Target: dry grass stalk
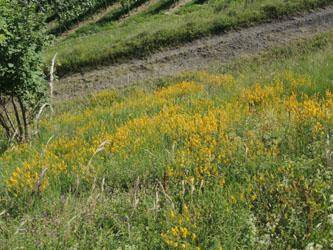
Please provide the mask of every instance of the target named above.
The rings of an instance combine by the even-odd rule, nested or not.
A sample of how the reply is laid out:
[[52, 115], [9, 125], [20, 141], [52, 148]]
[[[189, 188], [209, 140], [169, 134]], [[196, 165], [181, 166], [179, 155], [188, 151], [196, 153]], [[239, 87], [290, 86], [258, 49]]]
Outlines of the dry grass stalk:
[[194, 180], [193, 177], [190, 181], [191, 185], [191, 197], [190, 195], [191, 202], [191, 204], [193, 200], [193, 196], [195, 189]]
[[246, 144], [244, 142], [245, 152], [245, 159], [247, 163], [248, 161], [248, 152], [249, 150]]
[[156, 211], [160, 208], [159, 203], [159, 194], [157, 190], [156, 192], [156, 198], [154, 202], [154, 210], [156, 210]]
[[[99, 192], [95, 197], [95, 194], [90, 195], [90, 196], [87, 201], [86, 204], [86, 209], [91, 212], [91, 209], [92, 211], [95, 207], [96, 209], [97, 200], [101, 195]], [[92, 204], [90, 206], [89, 204], [92, 200]]]
[[76, 192], [77, 192], [79, 187], [80, 181], [79, 175], [77, 173], [76, 176], [74, 186]]
[[[42, 192], [41, 188], [43, 181], [43, 177], [46, 171], [47, 171], [47, 167], [43, 168], [36, 181], [34, 185], [33, 189], [31, 193], [31, 197], [35, 197], [34, 196], [34, 194], [38, 193], [37, 194], [40, 199], [42, 197], [41, 190]], [[33, 198], [32, 199], [28, 205], [28, 207], [31, 207], [34, 203], [35, 199]]]
[[0, 213], [0, 217], [7, 212], [5, 211], [7, 210], [4, 210]]
[[175, 206], [172, 200], [169, 195], [168, 195], [164, 189], [164, 188], [161, 182], [157, 179], [156, 180], [156, 181], [159, 185], [161, 189], [163, 194], [167, 200], [169, 200], [173, 209], [175, 208]]
[[171, 159], [174, 164], [178, 164], [176, 163], [175, 154], [175, 145], [174, 142], [171, 149], [171, 153], [167, 148], [166, 151], [168, 153], [169, 157], [169, 159]]
[[106, 144], [110, 144], [111, 142], [110, 140], [106, 140], [102, 142], [96, 150], [89, 161], [86, 168], [86, 172], [88, 173], [91, 165], [91, 163], [95, 155], [99, 152], [105, 149], [104, 147]]
[[182, 183], [182, 196], [184, 202], [185, 192], [185, 182], [183, 179], [181, 183]]
[[204, 180], [201, 180], [200, 186], [200, 190], [203, 186], [204, 182]]
[[101, 191], [103, 194], [104, 190], [105, 176], [104, 178], [103, 176], [101, 187]]
[[94, 188], [95, 190], [97, 178], [95, 177], [94, 176], [94, 180], [91, 191], [93, 194]]
[[43, 104], [38, 113], [36, 117], [36, 122], [38, 122], [38, 119], [39, 121], [40, 116], [45, 108], [46, 107], [50, 105], [49, 103], [44, 103], [46, 104]]
[[[42, 182], [44, 175], [46, 172], [48, 168], [46, 167], [44, 167], [38, 177], [36, 181], [32, 192], [31, 195], [32, 197], [36, 192], [40, 198], [41, 196], [41, 188]], [[54, 135], [52, 135], [48, 140], [40, 155], [41, 159], [43, 158], [44, 153], [45, 153], [48, 146], [51, 141], [54, 137]], [[31, 205], [32, 205], [34, 201], [33, 199]]]
[[13, 242], [15, 239], [15, 237], [14, 236], [19, 233], [19, 232], [22, 227], [27, 221], [25, 219], [24, 222], [23, 220], [17, 229], [14, 234], [12, 234], [10, 239], [9, 242]]
[[331, 152], [329, 148], [330, 142], [330, 137], [328, 133], [327, 136], [325, 148], [325, 153], [327, 161], [328, 167], [330, 169], [332, 169], [333, 168], [332, 159], [333, 152]]
[[126, 216], [128, 228], [128, 235], [130, 238], [131, 232], [130, 219], [128, 216]]
[[51, 63], [50, 74], [50, 81], [49, 83], [50, 95], [51, 100], [53, 97], [53, 89], [54, 73], [54, 66], [57, 54], [58, 53], [56, 53], [53, 58]]
[[51, 141], [54, 137], [54, 135], [52, 135], [48, 140], [45, 146], [41, 155], [41, 156], [45, 153], [48, 146]]
[[139, 189], [140, 178], [138, 175], [138, 177], [135, 184], [133, 198], [133, 207], [132, 211], [130, 215], [130, 217], [132, 217], [138, 204], [139, 204], [139, 199], [137, 197], [137, 193]]
[[130, 223], [132, 216], [133, 216], [136, 209], [139, 203], [139, 198], [138, 200], [137, 195], [139, 188], [140, 178], [138, 175], [138, 177], [135, 184], [134, 188], [133, 199], [133, 208], [131, 212], [130, 216], [126, 216], [128, 228], [128, 233], [129, 237], [131, 233], [131, 227]]
[[71, 218], [67, 223], [64, 228], [65, 236], [64, 238], [65, 242], [67, 241], [70, 234], [70, 226], [71, 222], [81, 215], [81, 213], [80, 213], [76, 215]]
[[44, 168], [43, 168], [36, 181], [32, 192], [31, 195], [32, 197], [36, 192], [38, 196], [41, 197], [41, 188], [44, 175], [46, 172], [48, 168], [46, 167]]

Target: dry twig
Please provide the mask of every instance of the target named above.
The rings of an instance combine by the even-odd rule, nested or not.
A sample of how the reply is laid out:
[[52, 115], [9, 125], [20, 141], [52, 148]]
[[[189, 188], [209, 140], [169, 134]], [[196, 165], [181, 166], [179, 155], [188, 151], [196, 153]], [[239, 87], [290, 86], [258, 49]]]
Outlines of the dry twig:
[[175, 208], [175, 206], [172, 200], [168, 194], [166, 193], [162, 184], [157, 178], [156, 180], [157, 182], [161, 188], [163, 194], [167, 200], [169, 200], [173, 209]]

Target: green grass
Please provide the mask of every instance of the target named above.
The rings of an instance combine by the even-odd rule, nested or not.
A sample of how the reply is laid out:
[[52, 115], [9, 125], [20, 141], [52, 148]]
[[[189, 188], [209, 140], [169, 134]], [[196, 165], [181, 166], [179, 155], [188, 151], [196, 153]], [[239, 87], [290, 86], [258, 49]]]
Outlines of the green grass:
[[98, 20], [82, 27], [75, 31], [75, 33], [68, 36], [63, 40], [71, 40], [82, 36], [86, 36], [95, 33], [111, 29], [115, 24], [115, 22], [119, 21], [119, 20], [127, 15], [132, 10], [138, 7], [147, 2], [147, 0], [141, 0], [134, 2], [127, 8], [126, 9], [122, 6], [115, 8]]
[[[202, 37], [217, 34], [267, 21], [285, 16], [302, 10], [314, 8], [330, 4], [330, 0], [307, 0], [285, 1], [280, 0], [276, 1], [269, 0], [248, 2], [244, 0], [237, 1], [218, 1], [205, 5], [200, 5], [200, 8], [186, 11], [189, 7], [180, 10], [179, 14], [175, 14], [169, 15], [159, 11], [155, 13], [154, 10], [159, 9], [158, 5], [152, 6], [153, 8], [143, 14], [130, 18], [121, 25], [113, 24], [105, 24], [106, 30], [100, 31], [104, 28], [97, 28], [98, 33], [92, 34], [87, 37], [78, 38], [74, 36], [73, 38], [58, 42], [45, 51], [46, 62], [49, 62], [55, 53], [58, 52], [58, 61], [57, 72], [60, 76], [71, 73], [95, 69], [101, 66], [148, 55], [164, 48], [180, 45]], [[90, 32], [89, 27], [85, 32]]]
[[[116, 26], [115, 21], [117, 21], [125, 15], [128, 14], [128, 9], [125, 9], [121, 6], [106, 14], [106, 15], [99, 20], [95, 22], [85, 26], [79, 29], [73, 34], [65, 38], [65, 40], [70, 40], [74, 39], [78, 37], [85, 36], [104, 31], [110, 30]], [[161, 0], [156, 3], [151, 5], [146, 9], [137, 14], [134, 19], [137, 20], [142, 19], [158, 14], [174, 5], [178, 1], [170, 0]], [[130, 6], [130, 10], [134, 9], [146, 1], [144, 0], [136, 2]], [[131, 20], [134, 18], [130, 18]]]
[[[327, 135], [332, 138], [332, 121], [333, 100], [327, 93], [333, 91], [332, 64], [333, 33], [329, 32], [299, 43], [280, 48], [253, 58], [245, 58], [226, 66], [217, 66], [206, 72], [195, 72], [163, 80], [158, 83], [143, 84], [115, 91], [105, 91], [96, 95], [56, 105], [54, 114], [46, 113], [40, 125], [40, 132], [30, 145], [15, 146], [0, 155], [0, 190], [1, 198], [0, 239], [0, 246], [5, 249], [23, 248], [32, 249], [172, 249], [175, 244], [180, 248], [184, 243], [188, 249], [270, 249], [303, 249], [311, 247], [329, 249], [332, 245], [333, 202], [332, 191], [332, 139], [327, 144]], [[41, 189], [33, 192], [27, 181], [30, 177], [34, 184], [39, 181], [27, 175], [39, 174], [43, 168], [47, 168], [45, 176], [40, 178]], [[19, 184], [8, 190], [9, 177], [19, 180]], [[312, 111], [317, 104], [321, 105], [316, 114]], [[100, 143], [108, 141], [103, 150]], [[301, 112], [295, 111], [299, 105]]]
[[96, 5], [77, 16], [75, 19], [68, 20], [65, 22], [59, 22], [59, 20], [55, 20], [56, 15], [52, 15], [45, 21], [48, 22], [57, 21], [57, 24], [48, 30], [48, 33], [57, 36], [61, 35], [64, 32], [71, 29], [77, 24], [82, 21], [86, 20], [93, 16], [93, 15], [114, 4], [115, 4], [116, 0], [105, 0], [104, 2]]

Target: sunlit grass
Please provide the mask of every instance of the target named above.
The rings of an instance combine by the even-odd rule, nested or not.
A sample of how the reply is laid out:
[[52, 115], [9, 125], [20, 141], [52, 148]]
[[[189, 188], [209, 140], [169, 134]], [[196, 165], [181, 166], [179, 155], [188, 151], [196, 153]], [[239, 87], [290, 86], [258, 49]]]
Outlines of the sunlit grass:
[[[324, 208], [327, 204], [322, 195], [329, 196], [330, 182], [324, 172], [311, 182], [307, 179], [317, 171], [324, 171], [324, 166], [330, 167], [331, 158], [324, 153], [332, 150], [331, 140], [327, 143], [327, 138], [331, 136], [333, 101], [331, 89], [327, 88], [325, 96], [321, 98], [315, 94], [308, 96], [301, 91], [305, 88], [315, 88], [314, 82], [303, 77], [287, 72], [282, 74], [263, 86], [260, 81], [245, 88], [237, 87], [237, 79], [229, 75], [211, 75], [204, 72], [198, 74], [199, 82], [181, 82], [148, 94], [138, 92], [122, 101], [113, 91], [101, 93], [92, 98], [92, 107], [79, 114], [64, 113], [52, 122], [44, 121], [41, 126], [44, 133], [56, 135], [48, 144], [38, 147], [24, 145], [18, 146], [4, 153], [0, 160], [5, 168], [3, 175], [6, 198], [20, 211], [34, 196], [39, 197], [72, 192], [87, 192], [90, 187], [104, 185], [110, 189], [127, 188], [141, 178], [152, 178], [149, 185], [167, 189], [168, 195], [163, 192], [170, 204], [163, 209], [155, 206], [156, 212], [170, 212], [170, 219], [159, 225], [166, 228], [161, 232], [161, 242], [174, 247], [193, 248], [210, 246], [202, 236], [209, 233], [210, 222], [205, 221], [208, 212], [226, 214], [240, 209], [255, 220], [256, 233], [245, 231], [238, 235], [253, 237], [253, 243], [269, 247], [282, 246], [287, 239], [292, 240], [294, 236], [287, 233], [277, 238], [273, 235], [261, 243], [261, 238], [271, 230], [284, 230], [293, 220], [293, 204], [301, 207], [295, 211], [303, 218], [295, 237], [308, 237], [307, 241], [299, 244], [297, 240], [287, 243], [296, 246], [304, 246], [316, 239], [325, 240], [325, 235], [315, 236], [311, 233], [315, 226], [321, 224], [328, 215], [328, 210], [317, 209], [317, 205]], [[210, 208], [202, 205], [202, 188], [207, 192], [217, 192], [221, 203]], [[223, 246], [228, 235], [219, 230], [213, 230]], [[289, 202], [282, 206], [271, 199], [273, 194], [278, 199]], [[231, 98], [224, 99], [218, 95], [232, 90]], [[276, 216], [285, 216], [287, 221], [283, 223], [276, 221]], [[300, 162], [308, 167], [303, 173], [297, 167]], [[309, 197], [301, 197], [301, 190], [312, 193]], [[328, 225], [322, 224], [321, 229], [323, 233], [328, 232]], [[272, 223], [272, 229], [263, 226], [266, 220]], [[314, 211], [311, 219], [306, 213], [309, 208]], [[176, 187], [183, 187], [179, 194]], [[275, 208], [271, 212], [266, 205]], [[58, 131], [60, 125], [65, 133]], [[141, 226], [134, 221], [132, 226]], [[138, 202], [144, 197], [137, 196]], [[134, 201], [134, 210], [138, 204]]]
[[276, 51], [275, 61], [270, 54], [256, 59], [264, 61], [249, 63], [250, 59], [244, 59], [228, 66], [206, 72], [189, 73], [154, 85], [139, 85], [129, 89], [104, 91], [75, 103], [56, 104], [54, 115], [46, 116], [40, 124], [40, 133], [31, 144], [14, 145], [0, 156], [1, 179], [0, 246], [8, 250], [17, 247], [32, 248], [125, 249], [257, 249], [316, 248], [329, 249], [332, 245], [333, 184], [332, 169], [333, 85], [331, 75], [332, 59], [330, 33], [308, 42], [322, 41], [321, 46], [314, 48], [310, 46], [301, 53], [296, 49], [291, 53], [281, 49]]
[[[215, 1], [204, 4], [193, 10], [187, 10], [188, 6], [184, 6], [181, 10], [175, 13], [169, 14], [162, 12], [153, 13], [153, 10], [139, 14], [130, 18], [121, 24], [114, 23], [108, 24], [103, 24], [101, 28], [97, 25], [100, 32], [91, 34], [87, 31], [88, 36], [80, 37], [74, 36], [65, 40], [56, 43], [45, 51], [46, 61], [50, 61], [54, 54], [58, 52], [58, 74], [63, 75], [72, 72], [78, 72], [84, 70], [93, 69], [103, 65], [107, 65], [131, 58], [144, 56], [166, 47], [180, 45], [198, 38], [235, 29], [278, 18], [302, 10], [330, 4], [329, 0], [308, 0], [286, 1], [281, 0], [275, 1], [270, 0], [258, 1], [236, 0], [238, 1], [226, 1]], [[97, 31], [94, 26], [93, 32]]]

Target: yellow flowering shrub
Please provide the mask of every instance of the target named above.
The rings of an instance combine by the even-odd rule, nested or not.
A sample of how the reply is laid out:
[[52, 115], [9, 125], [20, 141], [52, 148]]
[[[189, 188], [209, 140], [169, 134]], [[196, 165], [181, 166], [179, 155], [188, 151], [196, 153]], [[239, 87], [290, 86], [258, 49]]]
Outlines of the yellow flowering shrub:
[[105, 106], [109, 106], [113, 104], [115, 102], [120, 100], [120, 98], [117, 93], [116, 91], [110, 90], [105, 90], [100, 92], [95, 95], [92, 95], [91, 100], [92, 103], [96, 103], [98, 105]]
[[197, 231], [197, 225], [193, 221], [196, 215], [190, 212], [188, 206], [184, 204], [183, 207], [183, 213], [176, 213], [175, 211], [171, 210], [170, 214], [170, 218], [173, 225], [165, 233], [161, 233], [161, 236], [166, 244], [170, 246], [175, 248], [179, 247], [184, 249], [186, 248], [193, 249], [198, 246], [196, 244], [196, 240], [197, 236], [195, 232]]
[[[290, 136], [295, 136], [290, 128], [296, 128], [304, 125], [310, 126], [313, 139], [319, 135], [323, 146], [328, 129], [333, 126], [332, 119], [333, 99], [331, 90], [327, 89], [325, 98], [321, 98], [317, 95], [308, 96], [304, 94], [300, 96], [295, 95], [297, 89], [312, 84], [302, 77], [294, 78], [288, 72], [279, 79], [272, 80], [272, 84], [263, 86], [257, 83], [233, 93], [231, 87], [237, 84], [237, 80], [230, 75], [213, 75], [203, 72], [197, 74], [201, 83], [184, 81], [158, 90], [151, 94], [146, 94], [141, 91], [121, 101], [116, 91], [103, 91], [91, 98], [92, 106], [79, 113], [73, 114], [66, 113], [57, 117], [54, 121], [67, 129], [63, 135], [56, 135], [44, 149], [26, 145], [21, 145], [3, 154], [0, 159], [1, 164], [8, 164], [23, 151], [27, 155], [27, 159], [17, 161], [15, 165], [7, 169], [6, 180], [8, 191], [16, 197], [22, 194], [31, 192], [41, 172], [47, 169], [42, 179], [42, 192], [50, 185], [58, 185], [63, 182], [69, 187], [74, 185], [77, 179], [90, 183], [102, 172], [112, 171], [114, 165], [135, 171], [138, 167], [142, 171], [159, 161], [158, 165], [161, 171], [167, 174], [170, 181], [177, 182], [194, 179], [195, 185], [199, 185], [203, 179], [206, 186], [213, 183], [218, 178], [222, 178], [226, 170], [232, 167], [237, 161], [254, 162], [259, 159], [276, 158], [280, 154], [281, 134], [291, 133]], [[218, 90], [224, 93], [230, 89], [230, 99], [218, 98]], [[42, 121], [41, 125], [52, 131], [52, 126], [49, 121]], [[234, 204], [237, 197], [231, 195], [229, 200]], [[208, 98], [211, 90], [217, 98]], [[251, 194], [252, 200], [256, 200], [255, 194]], [[291, 86], [292, 92], [285, 91]], [[96, 107], [96, 101], [102, 107]], [[213, 86], [214, 90], [209, 89]]]

